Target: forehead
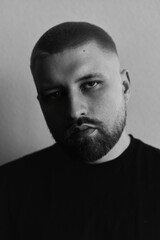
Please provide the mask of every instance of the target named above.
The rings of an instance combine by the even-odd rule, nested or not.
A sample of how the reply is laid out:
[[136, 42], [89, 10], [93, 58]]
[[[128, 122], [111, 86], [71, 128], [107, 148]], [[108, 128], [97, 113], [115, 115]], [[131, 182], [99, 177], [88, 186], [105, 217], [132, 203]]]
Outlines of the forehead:
[[41, 77], [48, 79], [52, 76], [56, 79], [60, 79], [64, 77], [64, 74], [66, 78], [67, 76], [72, 74], [72, 75], [76, 74], [77, 76], [75, 77], [82, 77], [78, 75], [88, 74], [91, 73], [95, 71], [104, 72], [115, 72], [119, 71], [119, 62], [118, 58], [116, 54], [99, 46], [96, 42], [92, 41], [93, 42], [89, 42], [77, 47], [64, 50], [64, 51], [59, 53], [47, 56], [46, 58], [37, 60], [35, 68], [35, 77], [39, 79]]

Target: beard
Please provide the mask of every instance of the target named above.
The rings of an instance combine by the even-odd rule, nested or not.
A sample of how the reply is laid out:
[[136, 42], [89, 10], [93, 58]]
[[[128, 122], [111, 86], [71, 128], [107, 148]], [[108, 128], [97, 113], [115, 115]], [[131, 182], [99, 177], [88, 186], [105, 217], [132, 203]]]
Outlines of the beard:
[[[87, 117], [83, 117], [73, 121], [60, 138], [50, 129], [51, 134], [56, 141], [58, 143], [73, 157], [82, 162], [93, 163], [104, 156], [113, 148], [120, 138], [125, 127], [127, 115], [126, 106], [125, 101], [112, 123], [105, 124], [97, 119], [91, 119]], [[77, 126], [81, 126], [83, 124], [91, 124], [95, 126], [95, 134], [87, 135], [82, 135], [81, 131], [77, 131]]]

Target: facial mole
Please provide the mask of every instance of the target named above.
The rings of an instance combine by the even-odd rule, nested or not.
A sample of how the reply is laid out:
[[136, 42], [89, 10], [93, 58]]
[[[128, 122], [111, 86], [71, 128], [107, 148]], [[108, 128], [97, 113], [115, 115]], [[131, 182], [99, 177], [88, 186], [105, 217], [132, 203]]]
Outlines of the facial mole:
[[85, 49], [83, 49], [83, 52], [85, 52]]

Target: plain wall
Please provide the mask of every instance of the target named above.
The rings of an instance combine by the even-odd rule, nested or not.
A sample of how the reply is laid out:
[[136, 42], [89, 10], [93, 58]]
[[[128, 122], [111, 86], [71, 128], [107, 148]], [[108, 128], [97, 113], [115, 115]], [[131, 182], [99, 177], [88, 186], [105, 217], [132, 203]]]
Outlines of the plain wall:
[[8, 162], [27, 154], [51, 145], [53, 141], [47, 128], [36, 97], [36, 91], [29, 68], [30, 56], [33, 46], [41, 35], [52, 26], [65, 21], [87, 21], [99, 25], [111, 34], [117, 45], [120, 58], [121, 66], [129, 70], [131, 81], [131, 98], [128, 107], [128, 113], [127, 130], [128, 132], [150, 144], [160, 148], [160, 0], [56, 0], [1, 0], [0, 3], [0, 164]]

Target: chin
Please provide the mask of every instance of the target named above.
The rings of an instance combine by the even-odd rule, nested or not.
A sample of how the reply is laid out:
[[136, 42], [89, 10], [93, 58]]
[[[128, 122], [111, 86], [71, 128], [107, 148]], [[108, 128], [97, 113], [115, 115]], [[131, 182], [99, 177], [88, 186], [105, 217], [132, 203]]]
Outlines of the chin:
[[109, 134], [104, 131], [105, 130], [97, 131], [97, 133], [92, 136], [79, 138], [75, 136], [74, 137], [70, 136], [69, 138], [65, 138], [62, 140], [57, 139], [56, 143], [58, 143], [75, 159], [82, 162], [93, 163], [100, 159], [106, 155], [107, 155], [109, 151], [113, 148], [120, 138], [123, 131], [123, 126], [122, 128], [115, 130], [113, 134]]

